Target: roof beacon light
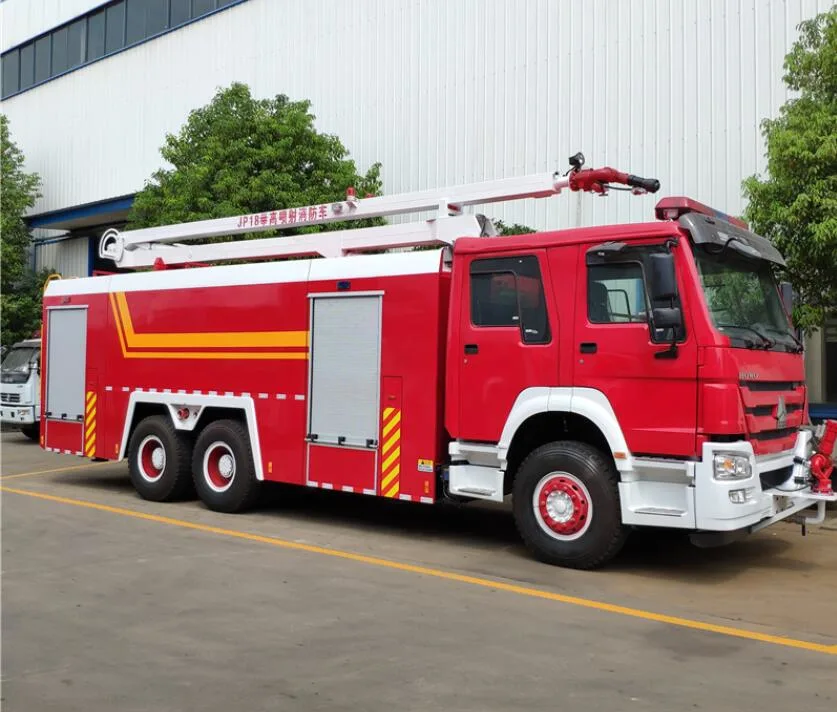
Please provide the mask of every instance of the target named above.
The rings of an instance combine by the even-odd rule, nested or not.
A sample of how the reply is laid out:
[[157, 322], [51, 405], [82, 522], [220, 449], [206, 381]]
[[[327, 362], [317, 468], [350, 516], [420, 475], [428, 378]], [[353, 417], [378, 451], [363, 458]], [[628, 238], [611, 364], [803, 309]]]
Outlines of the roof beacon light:
[[680, 196], [673, 196], [660, 199], [655, 207], [655, 217], [660, 220], [675, 220], [688, 213], [696, 213], [718, 218], [744, 229], [749, 229], [748, 224], [739, 218], [729, 215], [689, 198]]

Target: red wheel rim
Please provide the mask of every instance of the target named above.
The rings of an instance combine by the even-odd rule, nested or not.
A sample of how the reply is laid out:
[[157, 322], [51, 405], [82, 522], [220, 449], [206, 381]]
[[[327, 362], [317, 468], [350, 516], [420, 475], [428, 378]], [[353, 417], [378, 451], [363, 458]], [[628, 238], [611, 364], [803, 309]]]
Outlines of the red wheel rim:
[[537, 519], [546, 532], [555, 538], [570, 539], [579, 538], [590, 525], [592, 510], [589, 493], [583, 483], [575, 477], [566, 473], [557, 474], [553, 473], [541, 479], [535, 489], [533, 500]]
[[150, 482], [156, 482], [162, 475], [165, 469], [166, 461], [166, 454], [165, 449], [160, 439], [154, 435], [149, 435], [142, 441], [138, 450], [137, 461], [138, 468], [141, 475], [144, 479]]
[[204, 476], [211, 489], [221, 493], [230, 487], [235, 476], [236, 466], [235, 457], [230, 447], [224, 442], [216, 441], [207, 448], [204, 456], [203, 467]]

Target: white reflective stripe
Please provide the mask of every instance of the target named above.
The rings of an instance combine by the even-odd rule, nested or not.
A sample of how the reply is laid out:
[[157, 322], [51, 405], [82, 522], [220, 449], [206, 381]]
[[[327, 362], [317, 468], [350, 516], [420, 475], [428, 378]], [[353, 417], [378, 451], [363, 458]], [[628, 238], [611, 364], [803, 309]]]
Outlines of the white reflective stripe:
[[112, 391], [113, 389], [113, 387], [111, 386], [105, 386], [105, 391]]
[[433, 504], [434, 502], [433, 498], [421, 496], [418, 500], [422, 503], [429, 504]]
[[399, 499], [408, 501], [412, 501], [412, 496], [407, 494], [399, 494]]
[[329, 483], [322, 483], [321, 486], [321, 488], [325, 489], [329, 489], [329, 490], [333, 489], [333, 484]]
[[298, 401], [303, 401], [305, 400], [305, 396], [301, 394], [297, 394], [293, 397]]
[[341, 490], [345, 492], [354, 492], [354, 487], [345, 485], [341, 487]]
[[276, 395], [276, 399], [279, 400], [285, 400], [286, 398], [286, 394], [282, 393], [277, 393]]
[[376, 495], [376, 491], [373, 489], [363, 489], [362, 492], [365, 495]]

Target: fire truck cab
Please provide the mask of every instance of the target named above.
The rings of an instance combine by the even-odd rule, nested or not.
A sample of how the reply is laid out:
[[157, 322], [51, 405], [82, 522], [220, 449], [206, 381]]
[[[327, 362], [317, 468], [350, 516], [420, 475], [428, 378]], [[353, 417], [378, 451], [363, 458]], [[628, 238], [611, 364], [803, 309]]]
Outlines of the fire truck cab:
[[[45, 295], [44, 447], [94, 458], [127, 459], [132, 480], [141, 496], [160, 501], [196, 493], [213, 510], [238, 513], [251, 505], [265, 480], [427, 503], [510, 499], [521, 538], [539, 560], [580, 569], [601, 566], [618, 552], [631, 528], [650, 526], [688, 530], [697, 543], [721, 543], [799, 513], [803, 526], [824, 521], [826, 502], [837, 500], [829, 482], [837, 422], [815, 431], [808, 423], [802, 354], [773, 272], [784, 260], [770, 243], [742, 223], [683, 197], [660, 200], [655, 221], [499, 237], [485, 217], [462, 215], [462, 206], [575, 190], [602, 193], [617, 182], [654, 193], [659, 183], [607, 169], [574, 167], [568, 176], [550, 175], [389, 197], [356, 198], [325, 205], [104, 235], [99, 253], [127, 267], [156, 267], [150, 271], [51, 282]], [[427, 222], [214, 244], [186, 245], [191, 240], [432, 209], [439, 215]], [[320, 258], [190, 267], [211, 260], [312, 257]], [[359, 254], [415, 246], [435, 249]]]

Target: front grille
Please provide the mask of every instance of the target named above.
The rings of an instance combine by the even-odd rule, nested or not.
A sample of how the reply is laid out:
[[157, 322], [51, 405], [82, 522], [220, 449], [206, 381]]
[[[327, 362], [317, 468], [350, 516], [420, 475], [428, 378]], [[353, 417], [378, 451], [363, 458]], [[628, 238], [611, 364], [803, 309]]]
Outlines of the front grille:
[[798, 428], [790, 427], [792, 428], [787, 428], [764, 431], [753, 433], [751, 433], [750, 438], [754, 440], [765, 441], [783, 439], [795, 434], [798, 432]]
[[[762, 405], [746, 408], [745, 409], [745, 413], [757, 416], [772, 416], [776, 406], [774, 405]], [[788, 415], [802, 409], [802, 404], [786, 404], [786, 412]]]
[[21, 397], [19, 393], [0, 393], [0, 402], [9, 404], [13, 404], [20, 403], [20, 399]]
[[803, 382], [789, 381], [740, 381], [740, 386], [754, 392], [759, 391], [793, 391], [803, 385]]

